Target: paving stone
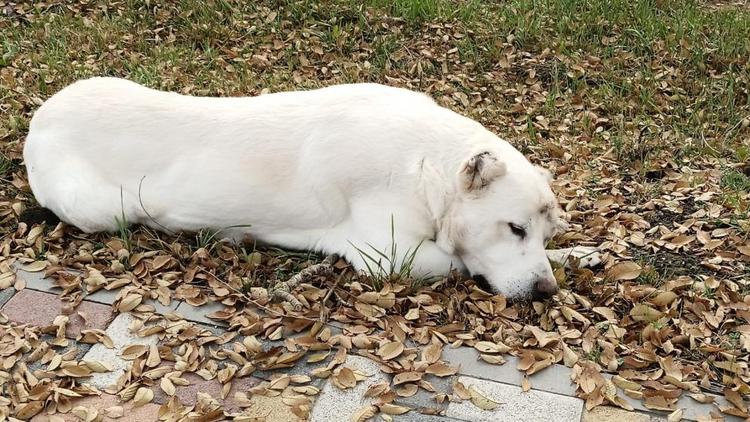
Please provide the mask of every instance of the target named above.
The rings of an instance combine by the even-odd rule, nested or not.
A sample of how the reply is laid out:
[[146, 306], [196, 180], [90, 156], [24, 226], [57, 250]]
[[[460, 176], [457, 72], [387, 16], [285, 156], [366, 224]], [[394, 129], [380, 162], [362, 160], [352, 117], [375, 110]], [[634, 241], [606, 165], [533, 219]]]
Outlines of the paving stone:
[[452, 389], [452, 384], [454, 377], [439, 377], [428, 374], [423, 377], [423, 380], [428, 382], [436, 389], [435, 393], [419, 388], [416, 394], [410, 397], [397, 397], [395, 402], [416, 410], [423, 409], [434, 409], [444, 411], [447, 407], [447, 401], [441, 404], [436, 401], [434, 397], [437, 394], [449, 394]]
[[[90, 349], [92, 345], [90, 344], [80, 343], [70, 340], [66, 346], [62, 347], [50, 346], [58, 354], [63, 355], [74, 349], [76, 354], [75, 359], [80, 361]], [[45, 378], [49, 376], [45, 374], [49, 362], [43, 364], [38, 360], [28, 364], [29, 371], [38, 378]], [[39, 339], [48, 343], [54, 339], [52, 335], [43, 334]]]
[[0, 309], [16, 292], [15, 288], [11, 287], [6, 288], [0, 291]]
[[[702, 417], [709, 416], [711, 412], [718, 414], [720, 411], [715, 405], [701, 403], [691, 398], [684, 393], [676, 404], [675, 409], [679, 408], [683, 409], [683, 420], [695, 421]], [[657, 418], [664, 418], [665, 420], [669, 412], [664, 412], [651, 410], [645, 407], [642, 401], [630, 397], [618, 390], [618, 394], [636, 410], [650, 414]], [[731, 406], [724, 397], [711, 394], [706, 394], [715, 398], [715, 402], [721, 406]], [[732, 415], [722, 414], [724, 422], [740, 422], [744, 419]], [[611, 378], [611, 374], [604, 374], [605, 377]]]
[[[62, 290], [52, 284], [53, 280], [49, 278], [44, 278], [44, 272], [29, 272], [21, 269], [22, 265], [15, 263], [17, 276], [22, 278], [26, 281], [28, 289], [53, 293], [58, 293]], [[84, 300], [102, 304], [112, 305], [117, 298], [120, 289], [109, 290], [101, 289], [91, 294], [85, 294]], [[165, 314], [176, 310], [179, 305], [180, 301], [172, 300], [169, 306], [165, 306], [154, 300], [149, 299], [143, 302], [154, 306], [156, 313]], [[73, 274], [78, 274], [81, 272], [70, 269], [67, 271]]]
[[[119, 293], [119, 289], [111, 290], [101, 289], [91, 294], [87, 295], [83, 298], [87, 301], [110, 305], [114, 303]], [[155, 300], [147, 299], [142, 303], [152, 305], [154, 308], [156, 313], [164, 315], [172, 312], [176, 310], [180, 304], [180, 301], [172, 300], [168, 306], [166, 306]]]
[[[250, 398], [250, 407], [243, 409], [241, 414], [253, 418], [266, 422], [300, 422], [304, 420], [294, 414], [289, 406], [284, 403], [281, 395], [273, 397], [258, 395], [252, 395]], [[343, 419], [329, 419], [332, 421], [345, 420]], [[229, 411], [225, 409], [225, 412], [232, 413]]]
[[[254, 377], [241, 377], [233, 380], [229, 393], [224, 401], [224, 408], [226, 412], [233, 413], [239, 413], [243, 411], [234, 400], [234, 396], [236, 392], [246, 392], [251, 388], [259, 384], [262, 380]], [[287, 406], [286, 411], [281, 413], [290, 413]], [[251, 396], [251, 393], [246, 395]]]
[[[522, 385], [524, 373], [517, 369], [519, 359], [513, 356], [503, 357], [508, 361], [502, 365], [489, 364], [479, 359], [479, 352], [472, 348], [464, 347], [455, 348], [446, 346], [443, 351], [442, 358], [454, 366], [460, 365], [459, 373], [474, 377], [518, 386]], [[529, 377], [529, 381], [533, 389], [552, 393], [565, 395], [574, 397], [576, 388], [570, 379], [571, 370], [563, 365], [553, 365]]]
[[[2, 308], [2, 312], [6, 314], [11, 321], [20, 324], [28, 324], [41, 327], [51, 325], [56, 317], [62, 314], [63, 301], [55, 294], [28, 289], [24, 289], [16, 293]], [[113, 314], [110, 306], [84, 301], [76, 308], [76, 312], [68, 316], [69, 322], [66, 332], [68, 338], [76, 338], [82, 329], [104, 329]], [[78, 313], [85, 313], [85, 320]]]
[[227, 325], [225, 323], [207, 318], [206, 315], [227, 308], [219, 302], [208, 303], [199, 307], [195, 307], [185, 302], [180, 302], [175, 312], [187, 320], [201, 323], [218, 327]]
[[[99, 396], [91, 396], [73, 400], [71, 403], [71, 408], [81, 406], [97, 409], [99, 415], [105, 416], [105, 409], [115, 406], [123, 406], [123, 416], [115, 419], [104, 417], [100, 421], [133, 422], [137, 422], [154, 421], [158, 420], [159, 405], [151, 403], [138, 407], [134, 407], [132, 402], [120, 402], [119, 397], [107, 394], [103, 394]], [[61, 417], [63, 421], [70, 422], [82, 421], [71, 413], [55, 413], [55, 417]], [[50, 420], [49, 415], [43, 411], [30, 420], [33, 422], [45, 422]]]
[[[206, 393], [221, 402], [222, 385], [216, 378], [207, 380], [194, 373], [184, 373], [181, 377], [188, 381], [190, 384], [186, 386], [175, 386], [175, 395], [182, 404], [192, 406], [197, 403], [197, 392]], [[236, 404], [232, 398], [236, 392], [240, 391], [244, 392], [253, 387], [262, 381], [254, 377], [241, 377], [233, 380], [231, 388], [227, 397], [224, 401], [225, 411], [230, 412], [238, 412], [241, 410]], [[170, 397], [157, 387], [153, 389], [154, 393], [154, 402], [162, 404], [168, 401]]]
[[134, 334], [130, 333], [128, 327], [134, 318], [128, 313], [123, 313], [118, 315], [106, 330], [107, 335], [111, 338], [115, 347], [111, 350], [100, 343], [95, 344], [84, 357], [85, 360], [91, 360], [104, 362], [112, 366], [113, 370], [105, 373], [95, 373], [84, 381], [101, 389], [105, 388], [116, 383], [117, 379], [122, 375], [130, 363], [119, 356], [122, 349], [127, 346], [134, 344], [142, 344], [146, 345], [157, 344], [159, 338], [155, 335], [144, 337], [139, 337]]
[[[335, 351], [331, 351], [327, 357], [322, 361], [311, 363], [307, 363], [307, 359], [309, 358], [309, 354], [303, 357], [299, 360], [290, 368], [285, 368], [269, 370], [256, 370], [253, 375], [263, 379], [269, 379], [275, 374], [298, 375], [309, 375], [315, 369], [327, 366], [335, 354]], [[325, 379], [314, 377], [312, 377], [311, 385], [320, 389], [326, 381]], [[268, 350], [274, 345], [264, 342], [262, 345], [264, 351]]]
[[[309, 375], [314, 368], [326, 366], [329, 361], [332, 357], [334, 353], [332, 352], [330, 357], [323, 361], [311, 364], [307, 364], [305, 361], [308, 357], [304, 357], [291, 368], [276, 369], [269, 371], [265, 371], [257, 370], [253, 372], [253, 375], [265, 380], [270, 380], [273, 374], [300, 375]], [[326, 381], [325, 379], [313, 377], [309, 384], [317, 388], [321, 388]]]
[[60, 293], [61, 289], [52, 284], [52, 279], [44, 277], [44, 271], [32, 272], [26, 271], [20, 268], [24, 265], [15, 262], [14, 266], [16, 269], [16, 276], [23, 279], [26, 283], [26, 288], [41, 291], [53, 293]]
[[372, 385], [386, 379], [384, 374], [379, 370], [378, 364], [364, 357], [349, 355], [343, 365], [352, 369], [356, 369], [371, 376], [359, 383], [352, 389], [341, 390], [330, 381], [325, 384], [314, 404], [310, 418], [310, 422], [348, 421], [357, 410], [374, 400], [370, 398], [364, 398], [365, 391]]
[[[712, 413], [720, 414], [719, 408], [714, 405], [701, 403], [683, 394], [675, 406], [675, 410], [679, 408], [683, 409], [683, 420], [694, 421], [704, 419]], [[620, 397], [621, 397], [637, 410], [650, 413], [659, 420], [665, 420], [669, 412], [653, 411], [646, 408], [641, 401], [629, 397], [619, 392]], [[734, 416], [725, 414], [721, 414], [724, 422], [742, 422], [744, 419]], [[731, 406], [724, 397], [714, 396], [716, 402], [722, 406]]]
[[628, 411], [619, 408], [608, 406], [599, 406], [589, 411], [584, 410], [584, 413], [581, 422], [656, 422], [664, 419], [644, 413], [641, 413], [633, 411]]
[[428, 415], [413, 411], [411, 411], [401, 415], [393, 415], [393, 420], [397, 422], [448, 422], [461, 421], [460, 419], [456, 419], [444, 416]]
[[[720, 414], [723, 418], [724, 422], [740, 422], [746, 419], [721, 413], [716, 405], [701, 403], [691, 398], [685, 394], [678, 400], [675, 408], [683, 408], [683, 420], [689, 420], [694, 421], [703, 419], [711, 413]], [[715, 396], [715, 403], [722, 407], [731, 407], [732, 405], [722, 396]], [[667, 413], [661, 413], [661, 416], [666, 417]], [[642, 402], [640, 407], [643, 407]]]
[[474, 386], [488, 397], [502, 403], [498, 408], [492, 411], [483, 410], [468, 401], [450, 403], [446, 412], [446, 416], [473, 422], [519, 422], [580, 421], [583, 408], [583, 401], [577, 398], [540, 391], [532, 390], [524, 393], [521, 387], [463, 376], [458, 379], [467, 387]]

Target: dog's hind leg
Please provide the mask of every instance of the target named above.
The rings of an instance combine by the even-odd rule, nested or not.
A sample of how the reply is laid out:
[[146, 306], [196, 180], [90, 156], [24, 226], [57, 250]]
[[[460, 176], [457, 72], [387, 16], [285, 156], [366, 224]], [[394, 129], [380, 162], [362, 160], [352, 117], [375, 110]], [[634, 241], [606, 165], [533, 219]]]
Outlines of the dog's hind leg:
[[578, 268], [589, 268], [597, 266], [601, 263], [602, 258], [598, 248], [582, 246], [577, 246], [572, 248], [568, 248], [551, 250], [546, 250], [546, 253], [549, 260], [555, 262], [568, 268], [571, 268], [574, 261], [578, 263]]

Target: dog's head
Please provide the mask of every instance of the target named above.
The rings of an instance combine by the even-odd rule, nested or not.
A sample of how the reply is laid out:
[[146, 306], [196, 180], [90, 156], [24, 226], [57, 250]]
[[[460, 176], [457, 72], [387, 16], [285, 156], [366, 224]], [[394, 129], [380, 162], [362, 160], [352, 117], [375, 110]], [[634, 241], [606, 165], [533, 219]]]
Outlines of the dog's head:
[[562, 212], [550, 187], [551, 174], [546, 170], [533, 165], [517, 151], [480, 150], [466, 159], [459, 169], [456, 182], [458, 194], [446, 218], [445, 224], [437, 239], [439, 246], [459, 256], [474, 278], [483, 278], [494, 291], [510, 297], [523, 298], [538, 296], [549, 296], [557, 291], [557, 284], [545, 252], [545, 247], [550, 238], [567, 226]]

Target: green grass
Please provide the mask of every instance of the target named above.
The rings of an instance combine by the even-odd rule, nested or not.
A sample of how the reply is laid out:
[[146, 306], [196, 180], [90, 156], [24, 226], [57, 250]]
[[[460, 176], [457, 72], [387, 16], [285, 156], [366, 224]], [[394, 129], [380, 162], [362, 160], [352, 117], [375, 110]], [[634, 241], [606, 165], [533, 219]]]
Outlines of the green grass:
[[728, 169], [723, 172], [721, 180], [721, 187], [727, 189], [740, 192], [750, 192], [750, 178], [744, 174], [734, 169]]
[[203, 229], [197, 232], [195, 236], [195, 245], [197, 249], [204, 248], [210, 251], [213, 247], [217, 239], [217, 235], [219, 234], [219, 230]]
[[4, 178], [9, 177], [14, 167], [12, 160], [4, 154], [0, 152], [0, 179]]
[[[413, 264], [420, 247], [421, 247], [421, 242], [413, 248], [409, 248], [401, 255], [395, 236], [395, 223], [392, 216], [390, 235], [391, 239], [390, 246], [382, 250], [370, 244], [367, 244], [368, 249], [366, 250], [352, 244], [358, 252], [366, 268], [369, 279], [375, 289], [379, 290], [385, 282], [395, 279], [407, 280], [412, 279]], [[416, 284], [422, 284], [423, 280], [419, 280]]]
[[[644, 171], [660, 159], [711, 156], [742, 163], [750, 158], [750, 94], [750, 11], [739, 8], [711, 9], [699, 1], [651, 0], [510, 0], [502, 3], [473, 0], [334, 0], [323, 2], [308, 0], [224, 0], [161, 2], [130, 0], [115, 6], [72, 11], [68, 7], [27, 5], [31, 20], [7, 19], [0, 23], [0, 64], [6, 76], [0, 85], [0, 142], [18, 154], [37, 104], [74, 80], [95, 75], [122, 76], [152, 87], [201, 95], [257, 95], [262, 90], [308, 89], [332, 84], [369, 81], [429, 89], [434, 97], [481, 93], [483, 102], [466, 106], [458, 101], [449, 106], [483, 123], [501, 136], [509, 135], [523, 152], [544, 155], [553, 149], [561, 134], [540, 125], [536, 117], [543, 116], [552, 128], [566, 126], [565, 136], [584, 139], [592, 154], [612, 150], [623, 172]], [[538, 102], [520, 93], [533, 71], [540, 94]], [[727, 203], [742, 209], [741, 189], [731, 188]], [[726, 186], [742, 186], [742, 178], [724, 175]], [[610, 119], [606, 126], [596, 122], [591, 115]], [[518, 100], [526, 111], [511, 111]], [[516, 133], [508, 128], [520, 125], [524, 128]]]
[[439, 20], [449, 20], [453, 18], [457, 18], [464, 21], [470, 21], [476, 19], [481, 9], [481, 2], [478, 0], [366, 0], [367, 4], [387, 10], [390, 14], [400, 17], [413, 24], [420, 24], [426, 21]]

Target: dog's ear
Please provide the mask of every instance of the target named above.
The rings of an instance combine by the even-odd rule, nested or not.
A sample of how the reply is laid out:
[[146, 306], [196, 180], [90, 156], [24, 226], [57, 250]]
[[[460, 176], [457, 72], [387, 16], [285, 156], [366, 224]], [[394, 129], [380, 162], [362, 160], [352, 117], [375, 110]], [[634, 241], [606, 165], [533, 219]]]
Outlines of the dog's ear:
[[488, 151], [483, 151], [474, 155], [468, 159], [462, 164], [458, 174], [460, 186], [467, 192], [478, 192], [487, 186], [494, 180], [502, 176], [506, 173], [506, 165], [501, 161], [492, 153]]
[[537, 165], [535, 165], [536, 170], [542, 175], [547, 182], [547, 183], [551, 183], [553, 179], [553, 174], [547, 169]]

